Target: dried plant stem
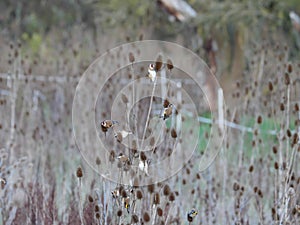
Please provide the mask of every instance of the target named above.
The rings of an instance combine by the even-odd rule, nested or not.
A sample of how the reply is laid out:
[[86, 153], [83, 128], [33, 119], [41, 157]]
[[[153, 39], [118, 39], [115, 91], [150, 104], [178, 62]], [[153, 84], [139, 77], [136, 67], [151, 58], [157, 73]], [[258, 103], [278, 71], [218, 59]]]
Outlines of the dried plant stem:
[[156, 206], [157, 205], [153, 204], [152, 211], [152, 218], [151, 216], [152, 220], [152, 225], [155, 225], [156, 215]]
[[149, 122], [151, 110], [152, 109], [152, 105], [153, 101], [154, 93], [157, 81], [157, 78], [155, 78], [153, 85], [153, 87], [151, 95], [149, 107], [146, 121], [144, 129], [142, 139], [141, 148], [142, 150], [144, 146], [143, 146], [147, 128]]
[[171, 205], [170, 203], [170, 208], [168, 212], [168, 214], [166, 219], [165, 224], [169, 224], [167, 223], [168, 221], [170, 216], [170, 212], [172, 212], [174, 207], [175, 207], [175, 205]]
[[[288, 85], [287, 88], [287, 102], [286, 117], [286, 129], [284, 130], [288, 130], [289, 128], [290, 112], [290, 85]], [[288, 160], [289, 157], [289, 140], [287, 137], [286, 142], [286, 156]]]
[[79, 179], [78, 191], [79, 205], [78, 205], [80, 220], [82, 225], [84, 225], [83, 220], [83, 209], [82, 205], [81, 192], [82, 191], [81, 186], [81, 179]]

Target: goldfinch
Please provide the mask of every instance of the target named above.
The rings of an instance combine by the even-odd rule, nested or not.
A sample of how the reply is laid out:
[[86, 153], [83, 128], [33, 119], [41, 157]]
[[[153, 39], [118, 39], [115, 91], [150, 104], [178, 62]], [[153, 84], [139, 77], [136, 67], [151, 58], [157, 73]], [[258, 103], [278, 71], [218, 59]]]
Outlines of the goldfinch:
[[130, 198], [128, 197], [124, 198], [123, 197], [124, 206], [127, 210], [128, 214], [130, 211]]
[[0, 185], [2, 189], [4, 188], [7, 183], [6, 179], [5, 178], [1, 178], [0, 176]]
[[116, 132], [114, 136], [117, 140], [117, 141], [121, 143], [124, 138], [126, 138], [129, 134], [133, 134], [132, 133], [131, 131], [127, 131], [124, 130]]
[[129, 157], [123, 154], [122, 154], [116, 158], [122, 163], [125, 163], [129, 161]]
[[101, 122], [101, 128], [104, 133], [105, 133], [107, 132], [109, 128], [113, 127], [114, 125], [119, 123], [118, 121], [110, 120], [105, 120]]
[[149, 159], [147, 160], [140, 160], [139, 163], [139, 169], [144, 172], [148, 177], [149, 175], [148, 169], [149, 167], [150, 161]]
[[154, 82], [156, 78], [156, 75], [157, 71], [155, 69], [155, 65], [154, 64], [150, 64], [148, 67], [148, 76], [147, 74], [148, 78], [150, 78], [152, 82]]
[[112, 196], [115, 200], [116, 199], [120, 196], [119, 190], [117, 187], [115, 190], [111, 191]]
[[198, 211], [194, 209], [193, 209], [189, 212], [188, 212], [187, 216], [187, 220], [190, 222], [192, 222], [194, 218], [198, 213]]
[[173, 109], [173, 105], [171, 104], [169, 104], [167, 108], [164, 109], [163, 116], [160, 117], [164, 119], [163, 120], [167, 119], [168, 118], [172, 115]]

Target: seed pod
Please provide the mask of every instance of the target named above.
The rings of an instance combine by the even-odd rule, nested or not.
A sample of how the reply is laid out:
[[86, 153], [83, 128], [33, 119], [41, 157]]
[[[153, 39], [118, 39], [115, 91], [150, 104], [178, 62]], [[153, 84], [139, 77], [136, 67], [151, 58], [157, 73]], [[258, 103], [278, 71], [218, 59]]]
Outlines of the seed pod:
[[166, 184], [163, 189], [163, 193], [166, 197], [167, 196], [169, 195], [171, 191], [169, 185]]
[[149, 212], [145, 212], [143, 216], [143, 220], [146, 222], [149, 222], [150, 221], [150, 217], [148, 213]]
[[82, 168], [80, 167], [78, 167], [76, 172], [76, 176], [79, 178], [82, 178], [83, 176]]
[[175, 196], [173, 192], [169, 195], [169, 201], [171, 201], [171, 202], [175, 201]]
[[274, 163], [274, 167], [277, 171], [279, 167], [278, 162], [276, 162]]
[[169, 58], [167, 61], [167, 68], [170, 70], [174, 69], [173, 68], [173, 64], [171, 60]]
[[158, 192], [156, 192], [153, 198], [153, 204], [157, 205], [160, 204], [160, 196]]
[[92, 203], [94, 200], [92, 196], [90, 194], [88, 197], [89, 202]]
[[250, 173], [253, 172], [254, 168], [252, 164], [249, 168], [249, 171]]
[[175, 129], [173, 129], [175, 128], [171, 129], [171, 137], [173, 138], [177, 138], [177, 133]]
[[262, 117], [259, 115], [257, 119], [257, 123], [260, 124], [262, 123]]
[[269, 91], [273, 91], [273, 85], [271, 81], [269, 81]]
[[138, 223], [139, 221], [139, 217], [135, 214], [133, 214], [131, 218], [131, 223]]
[[157, 209], [157, 215], [161, 217], [163, 215], [163, 211], [159, 206]]
[[124, 104], [127, 104], [128, 103], [128, 99], [126, 95], [124, 93], [123, 95], [122, 93], [121, 98]]
[[288, 73], [285, 73], [285, 83], [286, 85], [290, 85], [290, 78]]
[[288, 73], [292, 73], [293, 69], [291, 64], [288, 64], [288, 68], [287, 69]]
[[155, 68], [154, 66], [155, 71], [159, 71], [162, 67], [163, 63], [162, 62], [162, 57], [163, 56], [159, 55], [155, 63]]
[[132, 64], [135, 60], [135, 58], [132, 52], [130, 52], [129, 55], [129, 60]]

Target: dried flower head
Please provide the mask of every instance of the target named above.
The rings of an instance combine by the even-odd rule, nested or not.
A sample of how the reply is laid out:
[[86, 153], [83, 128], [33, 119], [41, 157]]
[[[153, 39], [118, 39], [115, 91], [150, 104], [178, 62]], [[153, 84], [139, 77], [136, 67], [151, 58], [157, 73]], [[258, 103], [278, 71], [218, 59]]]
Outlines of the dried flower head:
[[135, 58], [132, 52], [130, 52], [129, 55], [129, 60], [132, 64], [135, 60]]
[[174, 69], [173, 68], [173, 64], [171, 60], [169, 58], [167, 61], [167, 68], [170, 70]]
[[82, 178], [83, 176], [83, 172], [81, 167], [78, 167], [76, 172], [76, 176], [79, 178]]

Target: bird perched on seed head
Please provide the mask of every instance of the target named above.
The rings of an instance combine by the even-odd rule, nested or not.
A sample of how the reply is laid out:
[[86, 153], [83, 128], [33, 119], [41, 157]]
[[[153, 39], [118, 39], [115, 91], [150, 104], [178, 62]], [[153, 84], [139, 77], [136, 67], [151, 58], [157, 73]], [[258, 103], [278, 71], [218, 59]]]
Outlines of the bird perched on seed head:
[[172, 115], [173, 109], [173, 104], [169, 104], [168, 107], [165, 108], [163, 114], [164, 115], [160, 117], [164, 119], [163, 120], [167, 119], [168, 118]]
[[148, 177], [149, 175], [148, 169], [151, 162], [150, 159], [146, 159], [148, 160], [140, 160], [139, 165], [139, 169], [144, 172]]
[[123, 197], [124, 206], [127, 210], [128, 214], [130, 211], [130, 198], [128, 197], [124, 198]]
[[192, 222], [194, 218], [198, 213], [198, 211], [194, 209], [192, 209], [192, 210], [188, 212], [187, 216], [187, 220], [190, 222]]
[[120, 155], [116, 158], [119, 159], [120, 162], [125, 163], [129, 161], [129, 157], [123, 154]]
[[131, 131], [127, 131], [124, 130], [116, 132], [114, 136], [117, 140], [119, 142], [123, 142], [121, 141], [129, 135], [129, 134], [133, 134], [132, 133]]
[[107, 132], [109, 128], [113, 127], [115, 124], [119, 124], [119, 123], [118, 121], [110, 120], [105, 120], [101, 122], [101, 128], [104, 133], [105, 133]]
[[155, 66], [154, 64], [150, 64], [148, 67], [148, 76], [147, 74], [148, 78], [150, 78], [152, 82], [154, 82], [156, 77], [156, 73]]
[[1, 178], [0, 176], [0, 183], [2, 188], [4, 188], [4, 187], [6, 184], [7, 183], [5, 178]]
[[111, 192], [113, 198], [116, 199], [120, 196], [119, 189], [117, 188], [112, 191]]

